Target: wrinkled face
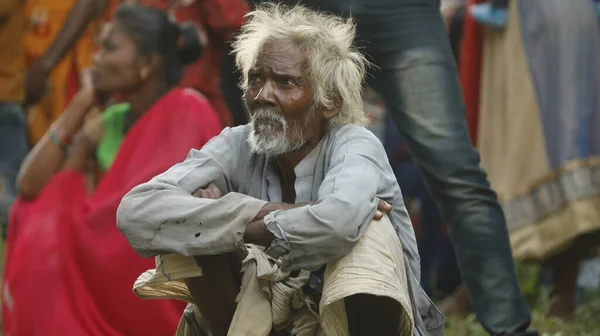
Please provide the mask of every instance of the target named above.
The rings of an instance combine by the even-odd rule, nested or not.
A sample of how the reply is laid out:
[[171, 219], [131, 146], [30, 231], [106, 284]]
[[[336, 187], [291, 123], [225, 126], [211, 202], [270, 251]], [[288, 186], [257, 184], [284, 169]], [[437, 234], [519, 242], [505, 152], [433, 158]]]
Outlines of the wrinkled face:
[[92, 70], [93, 82], [94, 88], [98, 91], [104, 93], [125, 93], [139, 88], [143, 82], [140, 76], [143, 66], [138, 55], [136, 45], [132, 39], [124, 33], [124, 31], [118, 21], [113, 21], [105, 26], [99, 39], [99, 49], [94, 56], [94, 66]]
[[273, 41], [265, 44], [248, 74], [248, 84], [245, 94], [246, 103], [250, 113], [252, 128], [248, 141], [255, 153], [271, 155], [275, 156], [299, 150], [312, 138], [321, 136], [324, 128], [323, 113], [313, 102], [313, 90], [307, 74], [307, 54], [292, 41]]

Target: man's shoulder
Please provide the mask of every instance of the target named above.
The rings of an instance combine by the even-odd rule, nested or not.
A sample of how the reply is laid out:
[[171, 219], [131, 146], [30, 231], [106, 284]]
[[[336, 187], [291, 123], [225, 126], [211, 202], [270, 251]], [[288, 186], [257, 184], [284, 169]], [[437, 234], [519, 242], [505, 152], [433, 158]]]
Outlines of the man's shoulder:
[[233, 127], [227, 127], [223, 129], [219, 135], [215, 137], [225, 141], [232, 146], [237, 147], [247, 146], [247, 139], [249, 134], [251, 130], [251, 125], [249, 124]]
[[340, 153], [351, 154], [351, 153], [370, 157], [375, 160], [387, 160], [387, 155], [381, 141], [369, 130], [362, 126], [354, 124], [349, 124], [343, 126], [332, 128], [328, 135], [328, 141], [326, 146], [326, 150], [333, 153], [335, 152]]
[[250, 125], [242, 125], [244, 126], [231, 127], [227, 127], [222, 130], [220, 134], [213, 137], [201, 148], [192, 150], [188, 156], [188, 158], [199, 156], [206, 154], [213, 157], [217, 158], [225, 159], [233, 157], [237, 157], [242, 154], [248, 152], [247, 148], [249, 146], [246, 140], [250, 131]]
[[349, 124], [341, 126], [332, 128], [329, 133], [330, 136], [334, 145], [341, 145], [346, 144], [349, 142], [353, 142], [369, 144], [381, 146], [381, 142], [371, 131], [364, 127], [359, 125], [353, 124]]

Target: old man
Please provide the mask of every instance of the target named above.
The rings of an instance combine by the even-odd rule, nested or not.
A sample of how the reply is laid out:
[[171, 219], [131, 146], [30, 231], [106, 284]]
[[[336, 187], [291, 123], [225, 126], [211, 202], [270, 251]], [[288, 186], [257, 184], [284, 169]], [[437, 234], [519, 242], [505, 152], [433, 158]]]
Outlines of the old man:
[[[312, 307], [305, 295], [317, 302], [317, 308], [309, 309], [320, 321], [326, 334], [331, 334], [328, 314], [324, 313], [335, 283], [342, 292], [344, 316], [332, 314], [334, 320], [343, 322], [335, 333], [353, 335], [442, 334], [443, 319], [419, 286], [419, 259], [414, 233], [397, 183], [381, 143], [364, 126], [361, 92], [367, 61], [352, 45], [356, 29], [351, 21], [313, 11], [301, 6], [289, 7], [265, 4], [251, 13], [234, 45], [237, 64], [243, 74], [242, 86], [252, 121], [247, 125], [225, 130], [200, 150], [192, 150], [186, 160], [146, 183], [136, 187], [123, 198], [117, 214], [118, 226], [134, 249], [142, 256], [170, 255], [194, 256], [201, 271], [188, 273], [187, 285], [193, 313], [187, 317], [199, 325], [188, 329], [210, 329], [212, 335], [237, 334], [230, 329], [243, 317], [260, 309], [258, 304], [240, 315], [244, 298], [238, 292], [254, 280], [242, 278], [240, 260], [249, 252], [245, 262], [254, 255], [257, 269], [261, 267], [262, 246], [269, 260], [269, 272], [274, 274], [273, 267], [295, 279], [308, 272], [302, 283], [302, 304], [288, 298], [290, 308]], [[298, 312], [290, 323], [277, 322], [275, 311], [272, 315], [274, 328], [302, 335]], [[380, 284], [399, 283], [397, 289], [377, 293], [377, 285], [368, 281], [386, 273], [397, 274], [397, 279], [382, 280]], [[280, 281], [271, 279], [262, 283], [262, 290], [275, 304], [276, 288], [265, 290], [265, 285]], [[381, 222], [371, 220], [378, 215], [378, 208], [388, 213]], [[150, 276], [161, 276], [165, 266], [157, 265], [162, 269]], [[254, 328], [249, 328], [245, 335], [257, 334]], [[407, 305], [403, 305], [402, 292], [406, 292]], [[339, 281], [342, 273], [351, 275]], [[356, 285], [359, 280], [369, 284]], [[391, 231], [385, 233], [386, 224]]]

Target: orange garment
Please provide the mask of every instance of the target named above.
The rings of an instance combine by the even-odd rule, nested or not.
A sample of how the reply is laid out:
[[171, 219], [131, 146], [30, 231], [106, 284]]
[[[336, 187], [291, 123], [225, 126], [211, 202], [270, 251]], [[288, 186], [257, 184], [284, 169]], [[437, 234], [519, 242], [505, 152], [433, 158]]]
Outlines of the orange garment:
[[12, 102], [21, 103], [24, 98], [24, 81], [25, 63], [22, 42], [25, 26], [24, 4], [22, 0], [0, 0], [0, 98], [0, 102]]
[[[94, 22], [83, 35], [76, 45], [53, 70], [49, 79], [49, 92], [39, 104], [29, 109], [28, 125], [30, 141], [33, 145], [42, 137], [49, 127], [58, 117], [64, 109], [72, 95], [72, 91], [77, 89], [79, 74], [91, 64], [94, 47], [93, 38], [99, 27], [98, 22]], [[24, 43], [27, 65], [31, 66], [47, 49], [58, 34], [72, 8], [78, 0], [27, 0], [25, 12], [28, 23]]]

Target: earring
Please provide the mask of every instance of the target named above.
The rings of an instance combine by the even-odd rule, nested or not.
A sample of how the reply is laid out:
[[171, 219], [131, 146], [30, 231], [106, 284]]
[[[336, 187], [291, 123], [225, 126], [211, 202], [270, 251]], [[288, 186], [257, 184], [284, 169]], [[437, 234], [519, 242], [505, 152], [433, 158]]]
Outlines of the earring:
[[140, 71], [140, 77], [143, 81], [147, 81], [146, 80], [148, 76], [148, 72], [149, 72], [148, 68], [142, 68]]

